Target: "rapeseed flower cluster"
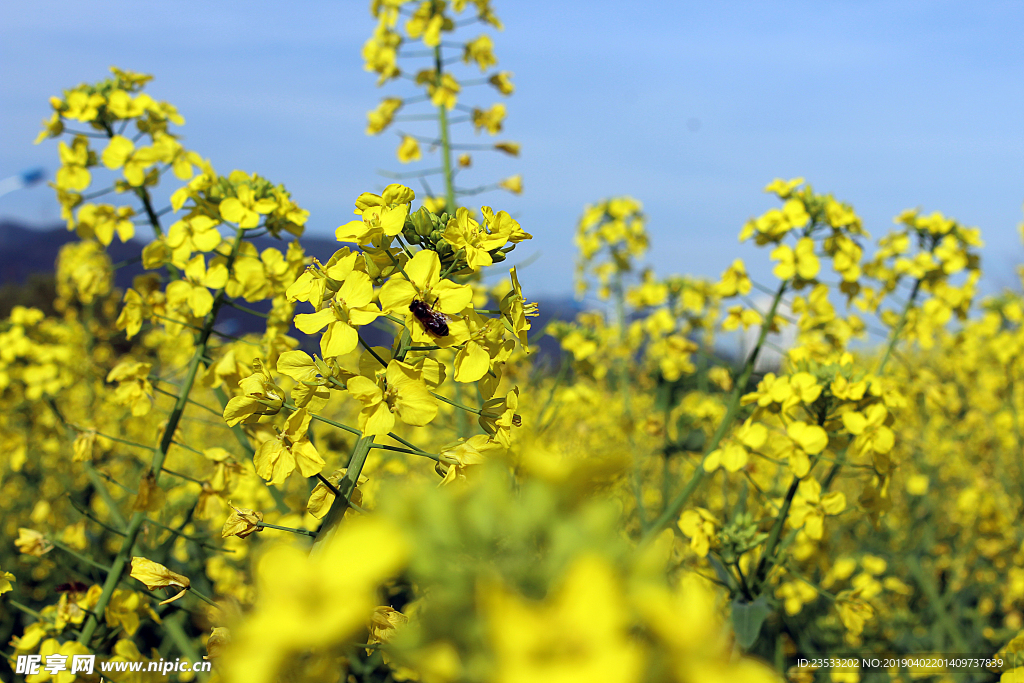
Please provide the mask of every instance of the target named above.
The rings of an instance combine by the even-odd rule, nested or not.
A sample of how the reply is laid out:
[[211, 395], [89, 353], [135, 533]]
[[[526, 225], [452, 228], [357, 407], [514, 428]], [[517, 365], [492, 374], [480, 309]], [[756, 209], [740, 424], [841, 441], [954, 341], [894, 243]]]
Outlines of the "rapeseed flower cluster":
[[[447, 70], [449, 49], [503, 96], [514, 92], [509, 72], [497, 72], [490, 34], [453, 42], [466, 19], [500, 30], [501, 23], [486, 0], [374, 0], [376, 28], [363, 50], [367, 69], [388, 85], [406, 72], [407, 44], [422, 42], [434, 64], [409, 74], [421, 99], [389, 97], [368, 117], [370, 135], [399, 123], [405, 106], [429, 100], [438, 119], [436, 139], [400, 132], [399, 160], [416, 161], [427, 144], [441, 152], [443, 193], [398, 182], [355, 197], [353, 219], [337, 227], [334, 253], [308, 254], [300, 241], [309, 216], [282, 185], [239, 169], [224, 175], [180, 142], [181, 115], [144, 92], [151, 77], [126, 71], [55, 97], [39, 140], [59, 137], [55, 190], [69, 228], [81, 238], [62, 248], [48, 310], [17, 305], [0, 324], [0, 521], [0, 634], [6, 659], [94, 654], [110, 663], [211, 658], [216, 681], [747, 681], [872, 680], [876, 672], [814, 671], [797, 662], [839, 654], [1000, 653], [1011, 681], [1024, 627], [1024, 537], [1021, 530], [1024, 297], [1012, 291], [978, 302], [980, 232], [938, 213], [903, 212], [894, 230], [874, 242], [852, 207], [796, 178], [767, 185], [779, 204], [741, 226], [739, 238], [766, 248], [775, 283], [754, 282], [741, 258], [725, 264], [718, 280], [659, 274], [643, 263], [651, 241], [639, 200], [618, 196], [586, 207], [577, 227], [577, 291], [595, 290], [604, 307], [545, 327], [562, 351], [555, 367], [536, 360], [538, 305], [527, 300], [530, 271], [513, 268], [497, 287], [481, 279], [531, 235], [508, 211], [458, 202], [488, 188], [522, 189], [518, 176], [481, 188], [458, 188], [453, 179], [473, 161], [448, 135], [460, 115], [479, 132], [500, 133], [506, 107], [470, 108], [460, 103], [472, 82]], [[139, 258], [144, 272], [122, 293], [105, 247], [134, 237], [139, 226], [152, 233]], [[795, 341], [767, 371], [757, 364], [773, 333], [790, 327]], [[719, 342], [743, 328], [757, 334], [749, 354], [729, 358]], [[235, 335], [221, 324], [229, 307], [259, 320], [260, 332]], [[69, 671], [32, 675], [30, 681], [97, 679]], [[892, 671], [902, 681], [945, 672]], [[750, 300], [755, 287], [772, 295], [766, 306]], [[484, 145], [516, 156], [518, 143]], [[160, 194], [169, 172], [177, 189]]]

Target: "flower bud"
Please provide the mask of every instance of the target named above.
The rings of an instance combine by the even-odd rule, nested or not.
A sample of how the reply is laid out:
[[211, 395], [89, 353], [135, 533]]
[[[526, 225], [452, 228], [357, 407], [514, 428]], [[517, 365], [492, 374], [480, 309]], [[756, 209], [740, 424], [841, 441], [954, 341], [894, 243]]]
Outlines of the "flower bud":
[[415, 232], [420, 236], [427, 237], [434, 231], [435, 227], [433, 220], [433, 215], [424, 207], [422, 207], [414, 212], [408, 217], [407, 222], [412, 224]]

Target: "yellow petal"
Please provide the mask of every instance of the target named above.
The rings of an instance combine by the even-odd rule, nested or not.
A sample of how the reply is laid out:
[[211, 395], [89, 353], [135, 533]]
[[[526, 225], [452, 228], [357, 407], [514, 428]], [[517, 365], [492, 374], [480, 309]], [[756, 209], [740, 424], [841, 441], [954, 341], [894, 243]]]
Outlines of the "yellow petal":
[[841, 492], [832, 492], [825, 495], [821, 500], [822, 509], [828, 514], [835, 515], [840, 514], [846, 507], [846, 502], [845, 495]]
[[312, 334], [321, 330], [330, 323], [338, 321], [332, 306], [328, 306], [323, 309], [315, 313], [309, 314], [300, 314], [295, 316], [294, 323], [297, 329], [307, 334]]
[[461, 285], [444, 279], [431, 288], [431, 296], [436, 298], [436, 302], [430, 302], [435, 310], [448, 315], [454, 315], [462, 312], [471, 303], [473, 295], [472, 288], [467, 285]]
[[358, 332], [346, 322], [337, 321], [333, 324], [329, 325], [321, 339], [320, 347], [323, 358], [333, 358], [347, 354], [354, 350], [358, 345]]
[[355, 398], [365, 403], [378, 402], [382, 400], [382, 393], [377, 384], [365, 377], [357, 376], [348, 380], [346, 387], [348, 392]]
[[437, 402], [420, 380], [404, 386], [397, 396], [395, 408], [403, 422], [416, 426], [422, 426], [433, 420], [437, 413]]
[[436, 252], [429, 250], [421, 250], [405, 265], [405, 272], [420, 291], [427, 291], [439, 282], [440, 274], [440, 261]]
[[359, 420], [360, 428], [364, 435], [371, 435], [376, 436], [388, 434], [394, 426], [395, 418], [387, 406], [382, 402], [375, 405], [365, 406], [359, 415]]
[[457, 354], [455, 360], [455, 380], [459, 382], [474, 382], [486, 375], [490, 367], [490, 355], [484, 347], [473, 341], [468, 341]]
[[851, 434], [858, 435], [863, 432], [867, 424], [867, 420], [864, 415], [855, 411], [842, 414], [842, 420], [845, 427]]
[[379, 296], [382, 310], [389, 313], [398, 311], [404, 314], [408, 312], [410, 303], [420, 295], [413, 285], [398, 275], [396, 275], [386, 282], [381, 289]]

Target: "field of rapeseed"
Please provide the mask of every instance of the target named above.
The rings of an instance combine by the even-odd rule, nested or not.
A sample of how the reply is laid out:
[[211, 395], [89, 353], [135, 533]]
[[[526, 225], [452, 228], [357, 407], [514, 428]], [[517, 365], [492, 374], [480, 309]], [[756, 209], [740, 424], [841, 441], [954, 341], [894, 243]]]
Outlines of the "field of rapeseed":
[[[538, 329], [529, 279], [503, 263], [531, 231], [499, 207], [470, 203], [483, 190], [523, 191], [519, 175], [471, 189], [454, 183], [474, 151], [518, 156], [518, 143], [457, 144], [451, 131], [457, 122], [497, 137], [507, 108], [467, 106], [463, 86], [477, 81], [504, 99], [515, 92], [510, 72], [498, 71], [490, 37], [467, 38], [458, 17], [501, 28], [487, 0], [373, 1], [375, 28], [362, 53], [383, 88], [408, 75], [423, 94], [385, 97], [368, 116], [367, 134], [430, 115], [436, 136], [402, 135], [396, 156], [404, 163], [435, 151], [441, 159], [437, 193], [418, 174], [354, 198], [354, 220], [338, 227], [335, 253], [307, 253], [301, 239], [308, 214], [279, 182], [240, 170], [225, 173], [180, 142], [178, 109], [147, 94], [150, 76], [123, 70], [55, 97], [38, 142], [56, 143], [61, 165], [53, 185], [68, 225], [80, 238], [62, 249], [56, 268], [56, 315], [18, 305], [0, 326], [0, 680], [166, 681], [165, 673], [104, 670], [100, 663], [212, 661], [212, 672], [170, 671], [171, 680], [565, 683], [947, 680], [1014, 681], [1024, 617], [1024, 297], [1014, 292], [978, 301], [980, 231], [939, 213], [903, 212], [886, 235], [869, 235], [853, 207], [800, 178], [769, 182], [764, 213], [737, 227], [774, 265], [774, 283], [752, 283], [742, 259], [723, 264], [717, 281], [643, 269], [649, 242], [641, 202], [627, 196], [604, 199], [582, 209], [576, 232], [578, 292], [591, 292], [608, 307]], [[132, 288], [117, 290], [108, 244], [147, 238]], [[775, 372], [755, 371], [772, 331], [796, 331]], [[740, 328], [756, 335], [751, 354], [732, 360], [716, 352], [716, 341]], [[259, 320], [262, 334], [230, 335], [218, 324], [229, 307]], [[540, 363], [535, 348], [544, 334], [559, 341], [561, 362]], [[91, 671], [73, 671], [74, 655], [95, 655]], [[500, 285], [484, 286], [482, 273], [505, 269]], [[980, 658], [964, 667], [926, 658]], [[771, 296], [764, 308], [749, 297], [756, 287]], [[266, 235], [281, 241], [261, 250], [253, 240]]]

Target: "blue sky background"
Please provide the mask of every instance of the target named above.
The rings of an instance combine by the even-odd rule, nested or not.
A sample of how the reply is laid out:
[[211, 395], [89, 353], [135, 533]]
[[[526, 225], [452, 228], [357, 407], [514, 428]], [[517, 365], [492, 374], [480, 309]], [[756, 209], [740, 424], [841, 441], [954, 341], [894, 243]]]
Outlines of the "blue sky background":
[[[1014, 268], [1024, 257], [1017, 231], [1024, 197], [1024, 49], [1024, 2], [648, 2], [496, 0], [493, 7], [507, 29], [493, 35], [500, 68], [515, 72], [516, 94], [505, 100], [487, 86], [466, 90], [460, 102], [486, 106], [503, 100], [509, 109], [505, 132], [497, 138], [522, 142], [521, 158], [477, 155], [465, 182], [471, 186], [521, 172], [526, 186], [521, 198], [500, 191], [470, 200], [511, 211], [536, 239], [517, 250], [513, 263], [539, 251], [541, 255], [521, 276], [531, 296], [571, 291], [574, 223], [585, 204], [613, 194], [632, 194], [644, 203], [652, 236], [651, 264], [660, 272], [716, 276], [737, 254], [745, 257], [754, 277], [770, 278], [767, 252], [736, 244], [741, 223], [776, 204], [761, 188], [775, 177], [804, 176], [816, 187], [854, 205], [873, 236], [882, 235], [904, 207], [938, 210], [983, 230], [986, 291], [1019, 286]], [[394, 158], [398, 139], [390, 129], [378, 138], [364, 135], [365, 115], [384, 96], [407, 92], [401, 85], [376, 88], [374, 75], [362, 71], [360, 48], [374, 27], [365, 2], [201, 2], [190, 0], [144, 3], [117, 0], [4, 2], [0, 39], [0, 179], [36, 165], [56, 170], [56, 143], [30, 144], [49, 110], [47, 98], [72, 85], [104, 77], [110, 64], [155, 74], [149, 93], [177, 105], [187, 120], [185, 145], [210, 158], [221, 173], [240, 167], [285, 184], [298, 203], [312, 212], [309, 230], [323, 236], [351, 218], [352, 202], [360, 192], [384, 187], [377, 170], [407, 171]], [[50, 188], [43, 186], [0, 197], [0, 216], [39, 223], [56, 221], [59, 212]], [[462, 127], [456, 137], [464, 142], [490, 141]], [[470, 39], [485, 30], [477, 24], [457, 35]], [[404, 129], [432, 134], [430, 127], [402, 124]]]

